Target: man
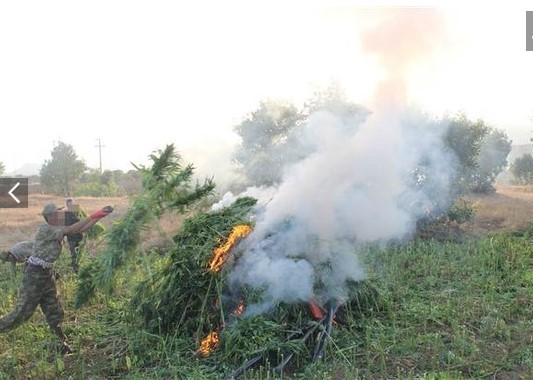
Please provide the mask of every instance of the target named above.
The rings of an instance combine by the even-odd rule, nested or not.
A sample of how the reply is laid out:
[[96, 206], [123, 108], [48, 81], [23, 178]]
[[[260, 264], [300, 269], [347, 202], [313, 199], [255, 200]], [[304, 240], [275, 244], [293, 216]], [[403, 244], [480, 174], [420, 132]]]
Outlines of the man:
[[[78, 274], [79, 266], [79, 248], [81, 243], [83, 239], [83, 233], [72, 233], [67, 235], [67, 240], [71, 257], [71, 266], [74, 272]], [[73, 224], [79, 221], [79, 206], [74, 203], [72, 198], [68, 198], [66, 201], [67, 211], [69, 212], [67, 224]]]
[[111, 213], [113, 208], [108, 206], [73, 224], [65, 226], [64, 215], [54, 204], [47, 204], [43, 209], [42, 214], [46, 222], [41, 224], [36, 232], [31, 254], [27, 259], [17, 302], [14, 310], [0, 319], [0, 332], [5, 332], [14, 329], [30, 318], [39, 304], [51, 329], [60, 339], [62, 353], [71, 353], [72, 349], [68, 345], [66, 336], [61, 328], [64, 312], [58, 298], [53, 269], [53, 265], [60, 255], [64, 236], [74, 233], [83, 233], [100, 219]]

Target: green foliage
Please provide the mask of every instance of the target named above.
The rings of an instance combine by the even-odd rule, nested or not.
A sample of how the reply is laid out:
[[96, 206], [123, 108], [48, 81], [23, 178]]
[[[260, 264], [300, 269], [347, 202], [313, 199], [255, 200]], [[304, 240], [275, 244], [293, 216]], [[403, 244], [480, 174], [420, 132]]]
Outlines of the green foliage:
[[[367, 377], [377, 376], [383, 378], [397, 377], [384, 363], [408, 363], [416, 360], [416, 370], [408, 378], [418, 378], [422, 373], [457, 371], [455, 378], [483, 378], [499, 372], [504, 366], [514, 378], [533, 373], [533, 367], [524, 368], [514, 362], [514, 358], [527, 344], [523, 337], [533, 334], [531, 299], [533, 295], [533, 279], [528, 268], [533, 254], [530, 239], [515, 238], [508, 234], [499, 234], [476, 240], [467, 240], [460, 244], [448, 243], [440, 244], [433, 241], [416, 241], [405, 246], [392, 247], [384, 251], [371, 253], [367, 258], [374, 266], [375, 272], [379, 279], [382, 296], [388, 300], [389, 306], [380, 316], [363, 320], [364, 328], [363, 341], [365, 353], [359, 363]], [[400, 365], [396, 371], [409, 371], [409, 365]]]
[[493, 184], [496, 178], [507, 166], [507, 157], [511, 150], [512, 144], [507, 135], [501, 130], [490, 129], [487, 135], [483, 138], [477, 161], [478, 161], [477, 169], [473, 178], [473, 192], [486, 193], [495, 191]]
[[217, 212], [201, 213], [187, 219], [179, 232], [174, 238], [175, 246], [163, 268], [151, 277], [140, 283], [133, 299], [134, 312], [141, 316], [145, 327], [151, 332], [166, 333], [173, 331], [179, 331], [185, 334], [195, 333], [203, 337], [210, 331], [221, 324], [224, 311], [218, 312], [213, 309], [220, 300], [220, 274], [209, 271], [208, 264], [213, 255], [213, 251], [230, 232], [233, 226], [246, 223], [246, 216], [256, 202], [253, 198], [240, 198], [232, 205]]
[[447, 145], [455, 154], [458, 160], [457, 173], [454, 185], [460, 190], [459, 194], [469, 191], [480, 192], [490, 192], [494, 190], [493, 185], [495, 178], [507, 165], [507, 157], [511, 149], [511, 142], [503, 131], [487, 126], [483, 120], [471, 121], [463, 113], [443, 121], [448, 125], [446, 140]]
[[86, 184], [79, 184], [74, 191], [73, 196], [80, 196], [103, 197], [116, 197], [124, 195], [124, 190], [114, 183], [107, 184], [93, 183]]
[[158, 218], [166, 210], [184, 211], [193, 203], [211, 193], [214, 188], [214, 183], [207, 179], [203, 185], [197, 184], [193, 189], [189, 183], [194, 170], [191, 165], [181, 168], [181, 157], [176, 153], [173, 145], [168, 145], [165, 149], [151, 155], [150, 158], [153, 164], [150, 168], [142, 167], [138, 169], [142, 174], [144, 188], [142, 193], [137, 196], [123, 218], [112, 226], [106, 234], [106, 247], [103, 253], [99, 255], [97, 260], [93, 263], [86, 267], [82, 267], [80, 273], [80, 280], [76, 297], [76, 306], [80, 307], [89, 301], [94, 295], [95, 290], [100, 289], [109, 295], [115, 288], [115, 272], [134, 256], [140, 242], [140, 234], [149, 222]]
[[464, 235], [462, 231], [459, 227], [460, 224], [472, 221], [475, 215], [475, 210], [472, 203], [464, 198], [460, 197], [455, 199], [455, 200], [449, 209], [444, 213], [435, 217], [431, 217], [431, 216], [419, 219], [417, 222], [416, 236], [421, 239], [436, 240], [444, 242], [449, 241], [461, 241]]
[[95, 169], [90, 169], [81, 176], [79, 185], [74, 189], [74, 196], [112, 197], [121, 196], [128, 194], [139, 193], [141, 186], [141, 174], [137, 171], [132, 171], [125, 173], [119, 170], [111, 171], [107, 170], [102, 173]]
[[[206, 358], [196, 356], [197, 340], [173, 330], [167, 335], [153, 334], [128, 321], [129, 298], [136, 279], [131, 273], [145, 273], [145, 265], [154, 266], [160, 257], [147, 256], [148, 265], [139, 260], [128, 261], [128, 270], [120, 275], [115, 297], [72, 312], [73, 292], [77, 279], [70, 270], [68, 255], [61, 255], [57, 269], [63, 276], [57, 283], [62, 292], [66, 313], [64, 327], [76, 352], [68, 357], [59, 356], [52, 349], [54, 340], [41, 313], [36, 313], [29, 322], [15, 330], [0, 335], [0, 378], [67, 378], [80, 379], [99, 378], [146, 379], [158, 378], [195, 379], [226, 378], [249, 358], [262, 354], [263, 359], [242, 374], [242, 379], [430, 379], [495, 378], [504, 375], [510, 378], [525, 379], [533, 377], [533, 352], [531, 346], [533, 331], [533, 277], [530, 266], [533, 255], [533, 234], [498, 234], [466, 241], [459, 244], [419, 241], [382, 248], [372, 247], [362, 253], [370, 278], [357, 286], [358, 296], [351, 295], [346, 308], [339, 309], [337, 324], [333, 326], [325, 358], [317, 363], [309, 364], [309, 347], [292, 334], [312, 324], [303, 304], [282, 305], [271, 315], [241, 319], [222, 332], [221, 347]], [[20, 283], [21, 270], [15, 276], [8, 265], [0, 265], [0, 315], [12, 311]], [[283, 374], [273, 373], [273, 366], [292, 352], [298, 353]]]
[[258, 109], [248, 118], [234, 128], [235, 132], [240, 136], [242, 140], [234, 155], [234, 160], [243, 170], [250, 183], [256, 185], [271, 185], [280, 181], [283, 167], [287, 160], [286, 154], [287, 138], [291, 130], [302, 121], [302, 115], [293, 104], [283, 102], [267, 101], [261, 103]]
[[447, 215], [447, 220], [451, 222], [460, 223], [470, 222], [474, 219], [475, 211], [472, 202], [469, 201], [463, 198], [458, 198], [452, 206], [449, 211]]
[[[253, 198], [239, 198], [234, 204], [218, 211], [196, 214], [185, 221], [182, 228], [174, 238], [175, 246], [164, 260], [161, 268], [141, 283], [135, 290], [132, 305], [132, 315], [140, 319], [144, 327], [150, 332], [189, 339], [195, 342], [194, 349], [190, 354], [195, 355], [201, 340], [214, 331], [219, 332], [220, 344], [208, 357], [203, 359], [206, 365], [216, 365], [218, 374], [225, 367], [240, 372], [239, 368], [251, 359], [262, 365], [279, 365], [285, 357], [294, 357], [293, 364], [286, 368], [299, 369], [309, 363], [324, 325], [313, 321], [310, 316], [306, 303], [278, 304], [273, 312], [267, 315], [235, 316], [235, 311], [240, 301], [245, 305], [258, 301], [261, 296], [260, 291], [246, 288], [234, 289], [227, 282], [227, 268], [215, 273], [208, 268], [214, 252], [236, 224], [246, 224], [249, 212], [256, 202]], [[348, 328], [355, 327], [354, 314], [363, 313], [370, 308], [380, 309], [379, 294], [374, 286], [363, 283], [351, 283], [349, 296], [338, 318]]]
[[332, 82], [330, 85], [322, 89], [320, 88], [315, 91], [313, 95], [305, 105], [303, 113], [307, 118], [312, 112], [322, 111], [326, 111], [334, 114], [338, 117], [342, 119], [344, 123], [356, 126], [360, 125], [370, 113], [370, 111], [361, 106], [348, 101], [347, 96], [338, 82]]
[[258, 315], [240, 319], [236, 324], [230, 326], [223, 331], [221, 338], [221, 354], [224, 358], [224, 360], [237, 365], [260, 353], [294, 348], [286, 338], [292, 332], [289, 326], [281, 321], [277, 321], [270, 317]]
[[299, 133], [296, 127], [300, 126], [307, 122], [311, 113], [319, 111], [325, 111], [333, 113], [348, 125], [358, 127], [365, 118], [370, 113], [362, 107], [348, 101], [344, 93], [338, 84], [333, 84], [324, 90], [317, 90], [307, 104], [300, 110], [293, 104], [286, 102], [273, 100], [261, 102], [258, 109], [252, 112], [250, 116], [241, 123], [234, 127], [234, 131], [241, 137], [241, 143], [237, 148], [233, 158], [235, 162], [242, 171], [248, 181], [247, 185], [260, 186], [264, 185], [269, 186], [280, 182], [284, 167], [309, 154], [306, 150], [301, 148], [295, 149], [296, 144], [301, 144]]
[[[102, 223], [98, 222], [97, 222], [87, 230], [84, 234], [84, 235], [86, 239], [84, 241], [88, 239], [90, 240], [94, 240], [103, 236], [106, 231], [106, 229]], [[83, 219], [89, 217], [88, 213], [84, 210], [80, 208], [76, 213], [79, 219]]]
[[142, 187], [142, 182], [141, 173], [136, 170], [130, 170], [126, 172], [122, 172], [121, 170], [116, 170], [112, 172], [114, 180], [117, 185], [125, 194], [129, 195], [136, 194], [140, 192]]
[[520, 157], [516, 159], [513, 163], [511, 167], [511, 172], [513, 176], [516, 183], [524, 185], [533, 184], [533, 156], [530, 154], [525, 154]]
[[83, 306], [91, 299], [95, 296], [97, 288], [96, 281], [96, 277], [99, 272], [103, 271], [103, 263], [99, 260], [91, 260], [89, 263], [85, 264], [80, 268], [78, 277], [79, 283], [77, 287], [76, 294], [76, 300], [75, 307], [79, 308]]
[[5, 170], [5, 166], [1, 161], [0, 163], [0, 176], [4, 174]]
[[52, 158], [44, 163], [40, 171], [41, 184], [47, 189], [52, 192], [64, 196], [68, 196], [72, 194], [76, 182], [81, 176], [86, 169], [84, 161], [78, 158], [76, 153], [71, 145], [64, 143], [60, 141], [53, 149], [51, 153]]
[[454, 152], [459, 161], [460, 170], [459, 177], [460, 181], [465, 187], [469, 186], [471, 177], [477, 166], [477, 160], [481, 147], [482, 140], [489, 130], [489, 128], [482, 120], [472, 121], [467, 118], [465, 114], [460, 114], [447, 120], [448, 124], [447, 137], [447, 144]]
[[83, 307], [95, 294], [95, 292], [98, 288], [108, 294], [113, 292], [115, 283], [114, 278], [115, 271], [123, 265], [127, 259], [134, 255], [137, 247], [140, 241], [140, 235], [141, 231], [145, 225], [156, 217], [152, 209], [149, 201], [143, 197], [139, 197], [134, 201], [132, 206], [128, 210], [125, 216], [108, 230], [106, 236], [106, 247], [103, 253], [87, 265], [81, 267], [76, 297], [76, 307]]
[[175, 150], [173, 145], [168, 145], [165, 150], [160, 150], [153, 154], [149, 157], [153, 163], [149, 168], [142, 166], [138, 167], [134, 165], [141, 174], [143, 188], [156, 209], [156, 215], [160, 216], [162, 212], [166, 210], [182, 212], [186, 210], [186, 207], [212, 193], [215, 186], [211, 179], [206, 179], [203, 184], [196, 183], [194, 187], [191, 184], [194, 168], [192, 164], [182, 167], [181, 162], [181, 157]]

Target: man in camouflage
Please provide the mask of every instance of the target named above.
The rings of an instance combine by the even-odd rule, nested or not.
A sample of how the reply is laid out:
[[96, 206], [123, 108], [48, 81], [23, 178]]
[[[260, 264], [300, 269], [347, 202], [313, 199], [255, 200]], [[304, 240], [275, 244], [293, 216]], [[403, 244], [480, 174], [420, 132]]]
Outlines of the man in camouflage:
[[0, 318], [0, 332], [5, 332], [14, 329], [31, 317], [37, 306], [40, 306], [52, 331], [58, 336], [61, 342], [61, 349], [63, 353], [73, 352], [67, 343], [67, 338], [61, 327], [64, 312], [58, 298], [53, 269], [53, 265], [61, 252], [63, 237], [72, 233], [80, 233], [85, 231], [93, 225], [100, 219], [106, 216], [113, 211], [112, 207], [106, 207], [69, 226], [64, 226], [64, 218], [54, 204], [47, 204], [44, 208], [42, 214], [46, 222], [40, 225], [35, 236], [31, 252], [26, 261], [22, 282], [15, 308], [12, 312]]

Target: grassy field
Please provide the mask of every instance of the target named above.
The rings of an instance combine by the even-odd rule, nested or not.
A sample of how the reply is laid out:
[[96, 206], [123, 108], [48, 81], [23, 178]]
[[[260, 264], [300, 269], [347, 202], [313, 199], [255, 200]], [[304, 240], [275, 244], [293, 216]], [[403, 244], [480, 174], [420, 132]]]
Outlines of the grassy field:
[[[477, 209], [476, 219], [464, 228], [465, 238], [458, 242], [417, 241], [406, 245], [362, 252], [368, 275], [368, 282], [376, 292], [373, 301], [354, 313], [351, 325], [334, 326], [325, 359], [299, 372], [274, 376], [266, 365], [245, 373], [244, 379], [294, 378], [299, 379], [461, 379], [533, 379], [533, 204], [533, 190], [521, 187], [505, 187], [493, 195], [471, 197]], [[176, 217], [168, 217], [144, 234], [144, 253], [121, 273], [118, 291], [114, 297], [100, 297], [81, 310], [74, 310], [74, 291], [77, 278], [69, 267], [68, 254], [63, 254], [58, 262], [59, 284], [66, 313], [64, 326], [76, 352], [66, 357], [56, 354], [53, 338], [39, 310], [26, 324], [11, 332], [0, 335], [0, 379], [113, 379], [175, 378], [180, 379], [222, 379], [231, 368], [210, 358], [202, 359], [183, 352], [192, 352], [186, 339], [175, 335], [157, 336], [138, 328], [128, 308], [129, 293], [141, 274], [158, 258], [149, 253], [151, 247], [167, 240], [180, 225]], [[63, 200], [41, 196], [32, 198], [28, 210], [0, 210], [0, 247], [5, 248], [15, 242], [29, 238], [40, 221], [39, 210], [50, 200], [62, 205]], [[0, 264], [0, 315], [9, 312], [15, 304], [22, 268], [15, 269], [8, 264]], [[124, 213], [129, 200], [123, 198], [109, 199], [82, 198], [77, 200], [85, 210], [93, 210], [107, 204], [116, 205], [116, 212], [103, 222], [108, 225]], [[95, 242], [88, 246], [91, 255], [99, 254], [99, 244]]]

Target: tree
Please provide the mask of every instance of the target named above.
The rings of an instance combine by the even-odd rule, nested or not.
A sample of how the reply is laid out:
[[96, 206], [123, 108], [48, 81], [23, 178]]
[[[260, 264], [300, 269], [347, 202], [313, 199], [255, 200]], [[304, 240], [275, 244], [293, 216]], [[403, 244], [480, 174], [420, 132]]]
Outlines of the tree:
[[502, 130], [491, 129], [488, 134], [484, 136], [480, 148], [477, 161], [477, 170], [475, 170], [473, 178], [473, 191], [482, 193], [493, 192], [495, 189], [493, 185], [496, 178], [507, 166], [507, 157], [511, 150], [512, 144], [507, 135]]
[[3, 174], [5, 171], [5, 167], [3, 163], [1, 161], [0, 163], [0, 175], [4, 175]]
[[254, 185], [271, 185], [280, 181], [283, 167], [287, 163], [286, 149], [287, 139], [290, 131], [302, 121], [303, 117], [294, 105], [286, 102], [276, 101], [266, 101], [260, 103], [259, 109], [251, 113], [250, 117], [234, 128], [235, 132], [240, 135], [242, 141], [233, 158], [243, 171], [248, 180]]
[[457, 164], [456, 185], [460, 192], [466, 192], [472, 190], [473, 186], [473, 180], [478, 164], [478, 158], [480, 151], [482, 140], [489, 130], [489, 128], [481, 119], [474, 122], [470, 120], [463, 113], [456, 116], [445, 120], [444, 123], [448, 124], [446, 139], [447, 146], [453, 151], [457, 158]]
[[141, 173], [137, 170], [131, 170], [126, 173], [120, 170], [106, 170], [102, 173], [97, 169], [89, 169], [83, 173], [79, 180], [79, 184], [74, 191], [74, 195], [79, 196], [83, 195], [88, 196], [114, 196], [131, 195], [137, 193], [141, 190]]
[[443, 123], [448, 125], [446, 143], [449, 148], [457, 156], [457, 171], [455, 183], [461, 193], [470, 191], [477, 192], [485, 192], [494, 191], [493, 184], [497, 175], [507, 166], [507, 157], [511, 149], [511, 142], [503, 131], [489, 126], [482, 120], [471, 121], [463, 113], [454, 117], [445, 119]]
[[533, 157], [530, 153], [526, 153], [514, 161], [511, 167], [511, 172], [514, 178], [517, 183], [522, 185], [533, 184]]
[[77, 155], [72, 146], [62, 142], [58, 142], [51, 152], [51, 160], [46, 160], [40, 171], [41, 183], [48, 191], [65, 196], [70, 196], [73, 191], [73, 187], [75, 183], [82, 175], [87, 168], [83, 160], [78, 159]]
[[343, 128], [356, 128], [362, 123], [369, 113], [366, 109], [348, 101], [341, 87], [334, 82], [329, 87], [315, 91], [313, 96], [304, 106], [302, 110], [298, 110], [293, 104], [281, 101], [267, 101], [261, 102], [259, 108], [240, 124], [235, 127], [234, 131], [239, 134], [242, 140], [236, 151], [233, 158], [242, 170], [250, 185], [260, 186], [264, 185], [269, 186], [280, 182], [284, 169], [287, 165], [300, 160], [313, 152], [312, 147], [307, 147], [302, 140], [302, 135], [305, 131], [306, 125], [313, 113], [326, 112], [333, 114], [342, 121]]
[[74, 196], [91, 196], [95, 197], [114, 196], [121, 196], [125, 193], [124, 189], [115, 182], [114, 175], [115, 171], [106, 170], [102, 173], [97, 169], [89, 169], [88, 171], [84, 172], [80, 178], [79, 184], [74, 191]]
[[130, 170], [126, 173], [120, 172], [123, 173], [119, 176], [115, 175], [115, 179], [118, 185], [124, 190], [125, 194], [132, 195], [140, 192], [142, 188], [142, 180], [140, 172], [136, 170]]
[[315, 112], [324, 111], [331, 113], [342, 119], [344, 123], [357, 127], [363, 122], [370, 113], [366, 108], [348, 101], [346, 94], [342, 87], [336, 82], [332, 82], [325, 88], [320, 88], [316, 90], [311, 98], [305, 104], [303, 113], [308, 116]]

